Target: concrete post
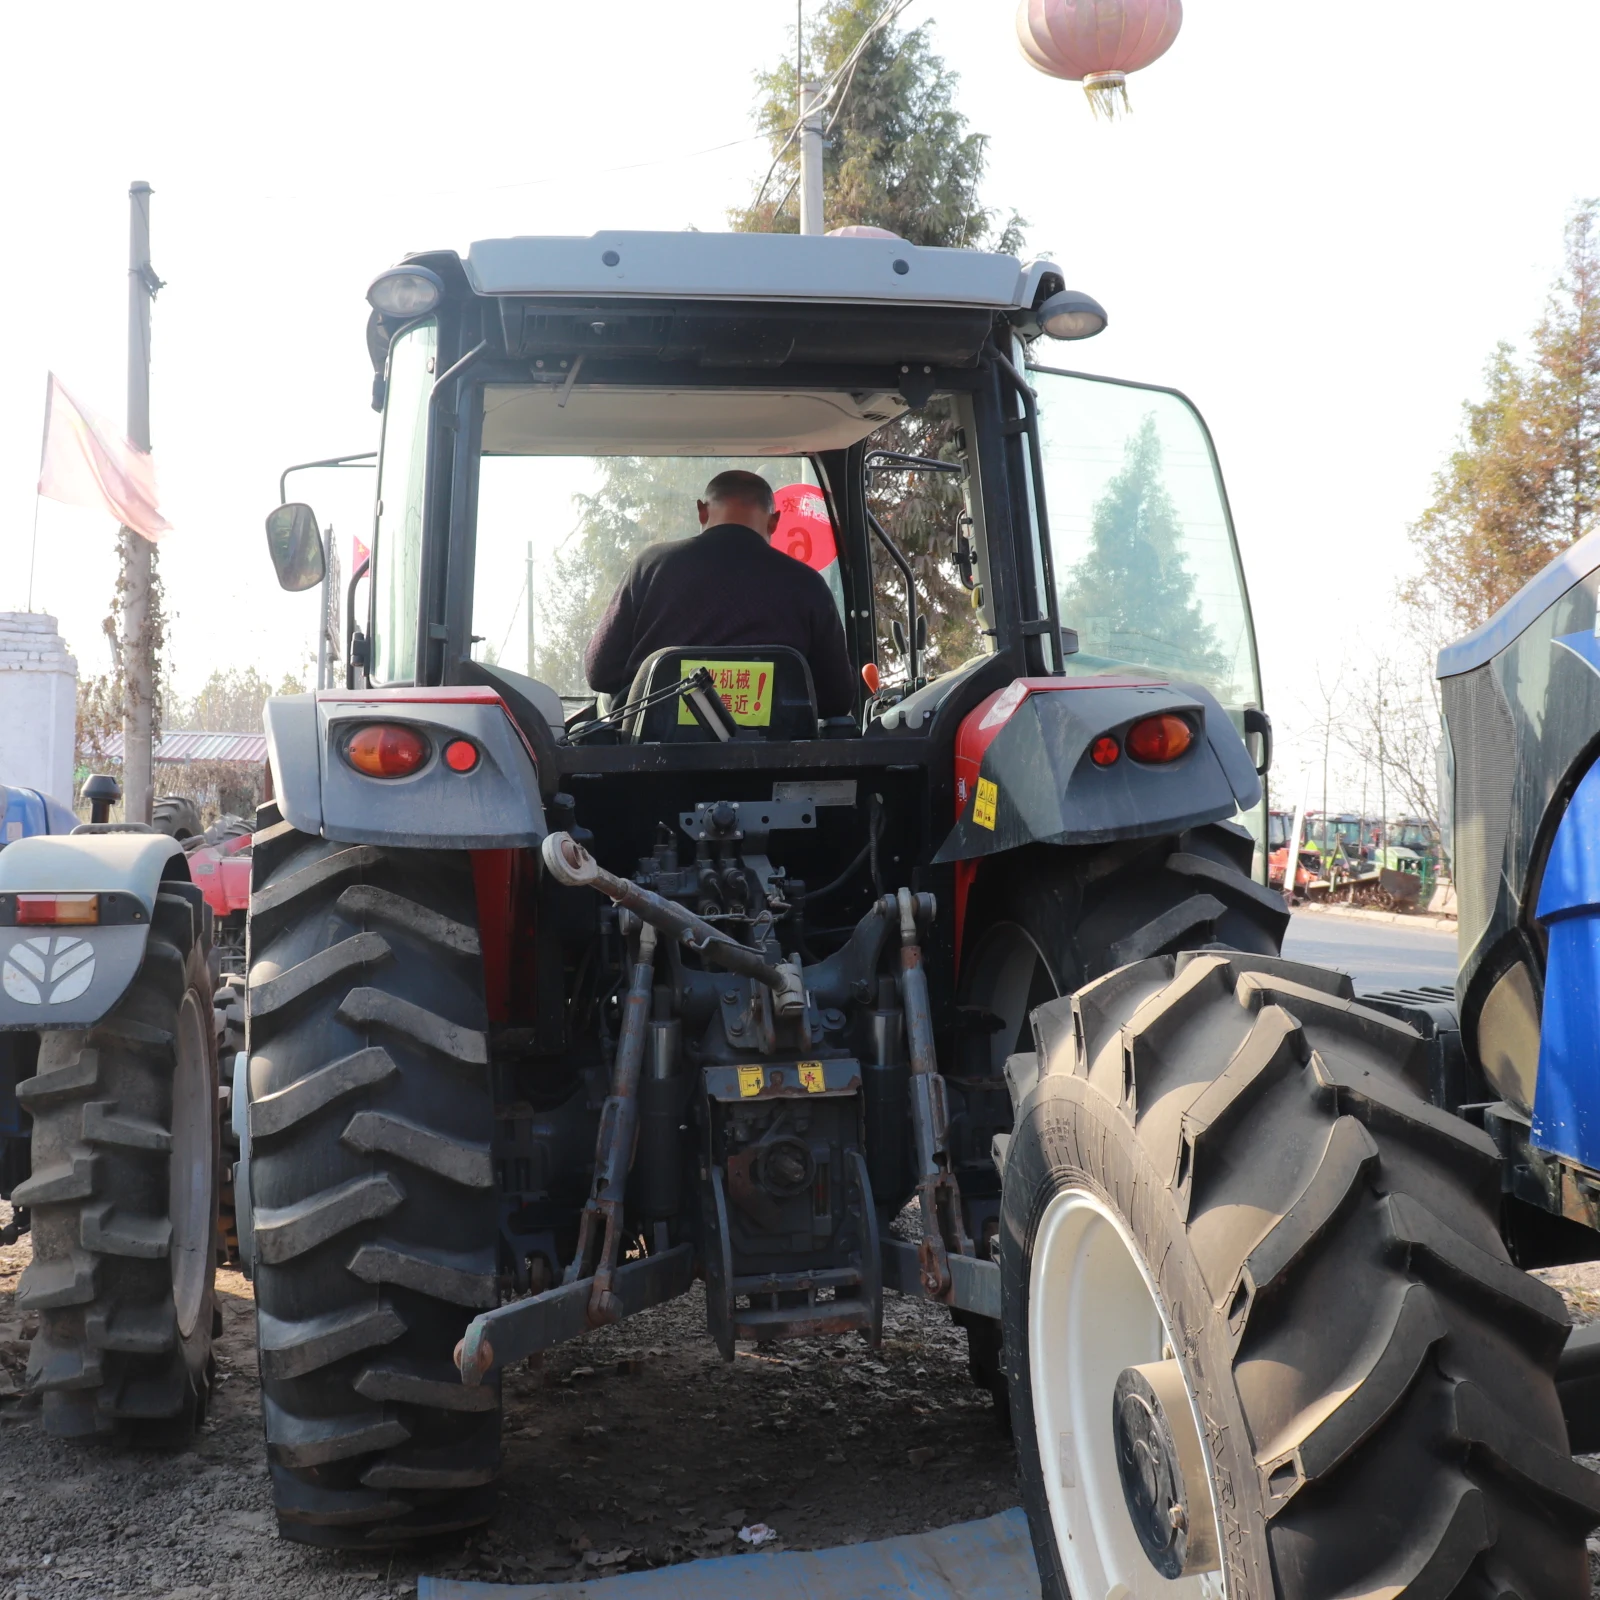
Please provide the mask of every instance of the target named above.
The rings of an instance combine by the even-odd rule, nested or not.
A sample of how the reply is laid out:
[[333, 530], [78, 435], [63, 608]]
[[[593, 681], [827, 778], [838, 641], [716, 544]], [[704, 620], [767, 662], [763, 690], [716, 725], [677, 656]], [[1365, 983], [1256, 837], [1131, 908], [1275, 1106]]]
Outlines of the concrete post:
[[822, 98], [822, 84], [806, 83], [801, 88], [802, 129], [800, 136], [801, 177], [800, 190], [800, 231], [804, 236], [825, 233], [823, 213], [823, 118], [820, 112], [812, 109]]
[[[122, 530], [123, 562], [122, 570], [123, 660], [125, 687], [124, 722], [124, 808], [127, 821], [150, 823], [153, 803], [154, 649], [152, 606], [154, 547], [149, 541], [126, 527]], [[127, 437], [139, 450], [150, 450], [149, 395], [150, 307], [156, 281], [149, 261], [149, 185], [138, 181], [130, 187], [129, 327]]]

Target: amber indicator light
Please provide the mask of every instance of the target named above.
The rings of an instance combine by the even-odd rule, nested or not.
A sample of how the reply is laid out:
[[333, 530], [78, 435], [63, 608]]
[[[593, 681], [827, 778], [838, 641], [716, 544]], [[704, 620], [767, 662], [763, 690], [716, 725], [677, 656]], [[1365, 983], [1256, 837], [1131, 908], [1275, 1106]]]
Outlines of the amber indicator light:
[[443, 753], [445, 764], [452, 770], [459, 773], [466, 773], [472, 771], [478, 763], [479, 757], [478, 749], [471, 741], [464, 739], [456, 739], [445, 746]]
[[1094, 764], [1103, 768], [1111, 766], [1118, 760], [1121, 753], [1120, 745], [1114, 737], [1106, 735], [1095, 740], [1090, 748], [1090, 757]]
[[428, 758], [428, 745], [421, 735], [406, 726], [376, 724], [362, 727], [349, 738], [344, 748], [345, 758], [352, 767], [367, 776], [386, 779], [406, 776], [418, 770]]
[[99, 895], [91, 893], [73, 894], [17, 894], [16, 924], [20, 926], [31, 925], [93, 925], [99, 922]]
[[1169, 763], [1181, 757], [1193, 744], [1194, 732], [1188, 720], [1170, 713], [1145, 719], [1133, 725], [1126, 734], [1126, 745], [1130, 757], [1145, 763]]

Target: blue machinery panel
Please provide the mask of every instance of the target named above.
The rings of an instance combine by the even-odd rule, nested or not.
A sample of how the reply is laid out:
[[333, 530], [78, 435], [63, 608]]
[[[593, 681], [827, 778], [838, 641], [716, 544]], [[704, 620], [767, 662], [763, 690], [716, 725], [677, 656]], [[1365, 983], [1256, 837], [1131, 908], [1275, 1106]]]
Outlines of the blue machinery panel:
[[[1549, 939], [1538, 1070], [1533, 1109], [1532, 1140], [1535, 1146], [1600, 1170], [1600, 766], [1597, 762], [1583, 777], [1559, 826], [1541, 885], [1536, 917], [1547, 929]], [[1592, 649], [1592, 637], [1582, 636]]]

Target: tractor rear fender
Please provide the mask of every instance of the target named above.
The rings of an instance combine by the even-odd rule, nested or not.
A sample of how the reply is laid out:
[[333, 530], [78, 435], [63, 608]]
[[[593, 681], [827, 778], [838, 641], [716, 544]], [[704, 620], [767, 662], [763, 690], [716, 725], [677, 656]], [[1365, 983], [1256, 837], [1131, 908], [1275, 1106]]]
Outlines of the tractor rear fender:
[[[938, 862], [974, 861], [1033, 843], [1083, 845], [1166, 834], [1230, 817], [1259, 803], [1261, 783], [1241, 735], [1216, 699], [1198, 686], [1137, 679], [1042, 678], [1018, 680], [984, 700], [962, 721], [955, 744], [957, 822], [934, 859]], [[1187, 721], [1196, 737], [1184, 753], [1164, 764], [1137, 761], [1126, 750], [1126, 734], [1136, 723], [1167, 712]], [[1099, 766], [1091, 753], [1097, 741], [1108, 736], [1118, 743], [1115, 758]]]
[[[265, 720], [275, 798], [285, 820], [302, 832], [336, 841], [410, 848], [482, 850], [537, 847], [547, 832], [533, 757], [497, 693], [487, 688], [467, 686], [323, 693], [273, 698], [266, 703]], [[358, 771], [344, 756], [349, 740], [360, 728], [374, 724], [394, 725], [420, 733], [428, 749], [421, 766], [404, 777], [375, 778]], [[469, 741], [477, 755], [467, 771], [453, 769], [446, 759], [446, 748], [459, 740]]]
[[[85, 1028], [107, 1014], [121, 997], [142, 963], [151, 917], [163, 882], [190, 880], [180, 843], [163, 833], [118, 831], [23, 838], [0, 850], [0, 1030]], [[85, 895], [97, 895], [96, 922], [19, 923], [19, 895]]]

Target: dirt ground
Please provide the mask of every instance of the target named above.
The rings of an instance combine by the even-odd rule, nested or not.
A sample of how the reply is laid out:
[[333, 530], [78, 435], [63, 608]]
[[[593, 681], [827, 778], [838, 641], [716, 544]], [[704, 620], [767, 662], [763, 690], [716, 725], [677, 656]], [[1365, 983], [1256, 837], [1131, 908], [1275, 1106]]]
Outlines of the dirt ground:
[[1013, 1457], [988, 1395], [968, 1381], [964, 1335], [935, 1307], [887, 1296], [883, 1347], [875, 1353], [859, 1335], [760, 1350], [743, 1345], [730, 1367], [705, 1336], [701, 1293], [577, 1341], [506, 1377], [504, 1395], [505, 1466], [499, 1515], [470, 1545], [393, 1558], [324, 1551], [277, 1539], [264, 1466], [250, 1284], [235, 1272], [218, 1274], [225, 1332], [218, 1346], [219, 1382], [208, 1423], [189, 1450], [163, 1453], [45, 1438], [28, 1400], [16, 1397], [32, 1327], [14, 1313], [16, 1280], [30, 1257], [26, 1238], [0, 1252], [0, 1599], [117, 1595], [254, 1599], [277, 1592], [303, 1600], [370, 1600], [413, 1593], [419, 1570], [510, 1582], [553, 1581], [738, 1551], [740, 1529], [764, 1522], [787, 1548], [809, 1548], [886, 1537], [989, 1515], [1019, 1502]]
[[[34, 1409], [18, 1392], [32, 1326], [13, 1309], [17, 1279], [30, 1256], [26, 1238], [0, 1251], [0, 1600], [117, 1596], [250, 1600], [277, 1592], [305, 1600], [404, 1600], [423, 1571], [510, 1582], [557, 1581], [739, 1551], [739, 1530], [763, 1523], [777, 1532], [777, 1548], [816, 1548], [891, 1536], [990, 1515], [1019, 1501], [1013, 1457], [987, 1394], [969, 1384], [964, 1335], [931, 1305], [887, 1297], [883, 1348], [875, 1352], [859, 1336], [758, 1350], [744, 1345], [730, 1367], [706, 1338], [700, 1293], [554, 1351], [541, 1368], [523, 1367], [505, 1379], [505, 1463], [500, 1510], [492, 1526], [468, 1544], [390, 1558], [313, 1549], [277, 1538], [263, 1461], [250, 1284], [236, 1272], [218, 1274], [225, 1329], [217, 1350], [220, 1377], [209, 1420], [191, 1448], [169, 1453], [47, 1439]], [[1600, 1264], [1543, 1273], [1562, 1288], [1580, 1321], [1600, 1316]]]

